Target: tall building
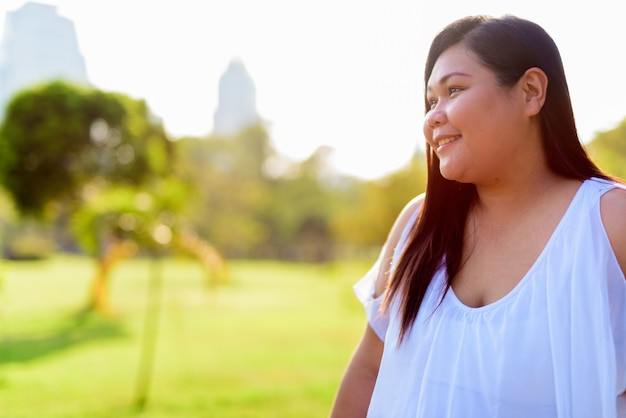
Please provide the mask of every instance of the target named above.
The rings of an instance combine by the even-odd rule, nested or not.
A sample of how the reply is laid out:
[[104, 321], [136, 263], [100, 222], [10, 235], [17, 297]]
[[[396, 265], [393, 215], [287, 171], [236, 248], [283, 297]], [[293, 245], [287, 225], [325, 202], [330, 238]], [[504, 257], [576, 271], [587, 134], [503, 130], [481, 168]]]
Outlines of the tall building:
[[56, 6], [32, 2], [27, 2], [19, 10], [6, 13], [4, 31], [0, 48], [0, 117], [13, 94], [36, 83], [56, 79], [62, 79], [81, 84], [88, 84], [85, 61], [79, 49], [74, 23], [70, 20], [57, 14]]
[[240, 59], [234, 59], [220, 78], [218, 88], [218, 106], [214, 116], [214, 135], [225, 136], [236, 134], [244, 128], [260, 121], [256, 106], [256, 92], [254, 83]]

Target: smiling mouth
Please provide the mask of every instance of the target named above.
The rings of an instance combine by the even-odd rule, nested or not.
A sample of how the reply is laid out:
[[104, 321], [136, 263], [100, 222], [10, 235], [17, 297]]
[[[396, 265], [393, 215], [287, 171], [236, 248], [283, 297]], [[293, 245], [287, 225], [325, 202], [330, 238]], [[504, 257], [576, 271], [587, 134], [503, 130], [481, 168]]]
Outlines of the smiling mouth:
[[445, 138], [442, 139], [437, 142], [437, 147], [439, 148], [454, 141], [455, 141], [460, 138], [460, 135], [456, 135], [458, 136], [453, 136]]

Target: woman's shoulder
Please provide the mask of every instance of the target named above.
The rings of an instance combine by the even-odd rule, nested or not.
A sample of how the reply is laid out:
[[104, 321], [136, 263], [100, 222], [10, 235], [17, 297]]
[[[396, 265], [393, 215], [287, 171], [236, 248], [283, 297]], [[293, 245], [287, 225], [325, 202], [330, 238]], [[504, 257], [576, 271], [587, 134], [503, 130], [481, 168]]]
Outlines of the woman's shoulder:
[[410, 222], [415, 219], [424, 201], [425, 194], [422, 193], [409, 201], [404, 207], [396, 219], [388, 235], [387, 240], [384, 246], [383, 253], [381, 259], [381, 267], [376, 281], [375, 290], [375, 294], [379, 295], [383, 293], [389, 278], [390, 265], [395, 251], [407, 229], [410, 227]]
[[621, 186], [611, 189], [602, 196], [600, 204], [600, 210], [603, 224], [614, 252], [617, 258], [622, 270], [626, 275], [626, 187]]
[[426, 194], [422, 193], [411, 200], [406, 204], [395, 221], [388, 238], [393, 244], [394, 249], [399, 243], [406, 231], [415, 220], [423, 204], [423, 202]]
[[412, 217], [413, 219], [416, 213], [417, 214], [421, 208], [425, 197], [425, 193], [423, 193], [418, 195], [409, 201], [404, 207], [400, 213], [396, 221], [392, 230], [397, 228], [403, 230]]

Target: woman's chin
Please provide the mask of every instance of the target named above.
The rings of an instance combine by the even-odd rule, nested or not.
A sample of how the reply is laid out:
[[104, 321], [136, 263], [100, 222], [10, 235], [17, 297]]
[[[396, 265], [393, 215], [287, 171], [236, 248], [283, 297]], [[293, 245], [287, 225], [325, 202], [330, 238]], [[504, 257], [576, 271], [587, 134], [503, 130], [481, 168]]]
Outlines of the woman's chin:
[[442, 166], [440, 164], [440, 173], [446, 180], [463, 182], [462, 181], [462, 174], [459, 170], [454, 167]]

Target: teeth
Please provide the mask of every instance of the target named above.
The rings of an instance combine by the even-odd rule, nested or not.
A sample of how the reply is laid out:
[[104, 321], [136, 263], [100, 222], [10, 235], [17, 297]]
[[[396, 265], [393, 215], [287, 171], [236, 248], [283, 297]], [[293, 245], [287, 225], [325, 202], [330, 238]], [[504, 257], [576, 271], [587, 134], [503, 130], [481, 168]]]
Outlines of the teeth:
[[439, 141], [438, 144], [439, 147], [454, 141], [460, 137], [458, 136], [455, 136], [451, 137], [445, 138]]

